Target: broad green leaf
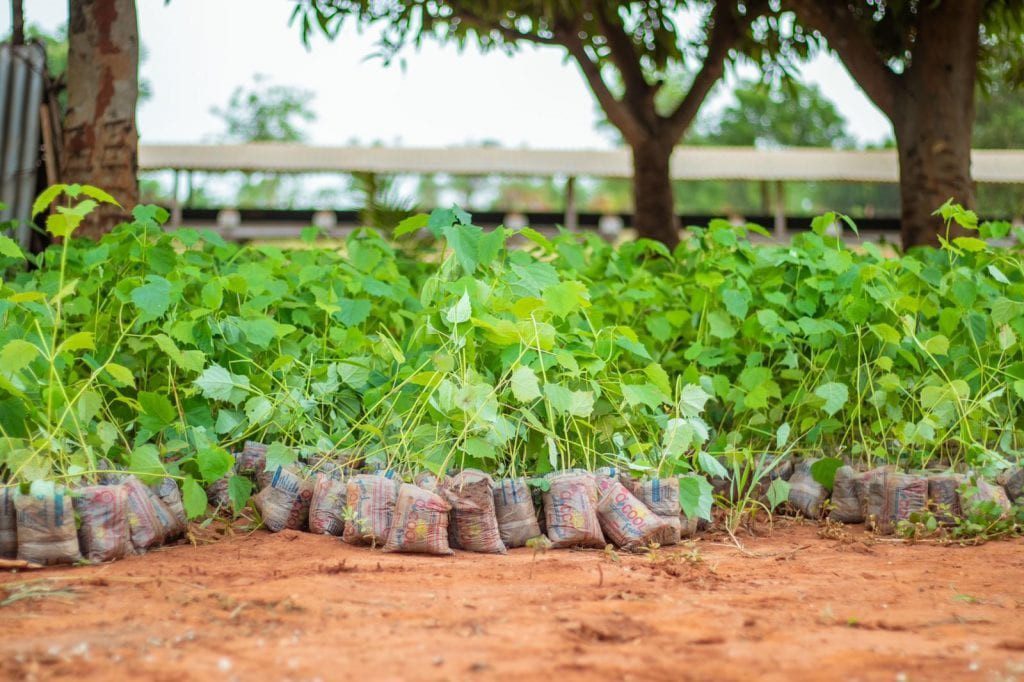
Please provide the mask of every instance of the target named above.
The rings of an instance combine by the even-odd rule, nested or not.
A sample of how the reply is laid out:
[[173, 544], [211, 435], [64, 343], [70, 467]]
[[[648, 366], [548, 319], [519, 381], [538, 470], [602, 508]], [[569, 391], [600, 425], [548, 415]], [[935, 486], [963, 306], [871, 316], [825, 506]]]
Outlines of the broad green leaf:
[[6, 236], [0, 235], [0, 256], [24, 260], [25, 256], [17, 242]]
[[265, 471], [275, 471], [280, 467], [289, 467], [297, 461], [297, 453], [291, 449], [278, 442], [276, 442], [268, 446], [266, 460]]
[[583, 283], [574, 280], [570, 280], [546, 287], [542, 296], [546, 309], [559, 318], [564, 318], [573, 313], [590, 306], [589, 291]]
[[778, 506], [783, 503], [788, 501], [790, 490], [790, 486], [789, 482], [780, 478], [772, 480], [767, 489], [766, 495], [771, 511], [775, 511]]
[[248, 400], [245, 404], [245, 413], [249, 421], [250, 425], [259, 425], [264, 423], [273, 413], [273, 405], [270, 400], [263, 396], [256, 396]]
[[669, 403], [671, 399], [650, 382], [644, 384], [634, 385], [622, 384], [621, 387], [625, 402], [632, 407], [637, 407], [641, 405], [645, 405], [655, 410], [659, 409], [662, 403]]
[[679, 486], [680, 503], [684, 514], [690, 519], [696, 518], [710, 521], [713, 501], [713, 487], [704, 476], [698, 475], [680, 476]]
[[107, 363], [104, 368], [117, 385], [124, 387], [135, 386], [135, 377], [131, 370], [124, 366], [116, 363]]
[[472, 306], [468, 296], [465, 292], [460, 298], [457, 303], [447, 310], [445, 315], [446, 319], [450, 324], [455, 325], [468, 321], [472, 314]]
[[207, 484], [211, 484], [228, 474], [235, 462], [235, 458], [223, 448], [214, 446], [199, 449], [196, 454], [196, 464], [203, 479]]
[[206, 493], [200, 485], [192, 478], [189, 477], [184, 480], [182, 487], [182, 495], [183, 505], [187, 515], [191, 519], [199, 518], [205, 514], [207, 509], [208, 501]]
[[810, 472], [815, 481], [831, 491], [834, 485], [835, 473], [843, 464], [842, 459], [835, 457], [824, 457], [814, 462], [810, 468]]
[[133, 449], [129, 458], [128, 471], [137, 476], [147, 485], [155, 482], [166, 475], [166, 471], [160, 457], [157, 449], [154, 445], [146, 444]]
[[393, 235], [396, 239], [418, 231], [427, 226], [430, 216], [426, 214], [416, 214], [400, 221], [394, 230]]
[[520, 365], [512, 374], [510, 380], [511, 387], [513, 394], [518, 401], [522, 403], [529, 403], [541, 397], [541, 393], [538, 379], [534, 371], [529, 367]]
[[65, 352], [69, 352], [86, 349], [91, 350], [95, 349], [94, 337], [92, 332], [78, 332], [73, 334], [63, 341], [58, 347], [58, 353]]
[[146, 322], [162, 317], [170, 307], [172, 286], [168, 279], [155, 275], [149, 275], [145, 278], [147, 283], [132, 290], [130, 297], [132, 301], [142, 313], [141, 321]]
[[10, 374], [21, 370], [28, 366], [34, 359], [42, 354], [40, 350], [32, 343], [19, 339], [15, 339], [7, 343], [0, 352], [0, 372]]
[[681, 414], [687, 417], [698, 417], [703, 413], [706, 402], [712, 397], [699, 386], [695, 384], [687, 384], [681, 390], [679, 402], [679, 409]]
[[232, 475], [228, 481], [228, 491], [232, 506], [235, 512], [241, 511], [247, 504], [251, 496], [253, 488], [253, 483], [245, 477], [236, 475]]
[[544, 386], [544, 394], [553, 408], [557, 413], [579, 417], [588, 417], [592, 413], [594, 404], [594, 394], [590, 391], [571, 390], [559, 384], [547, 382]]
[[847, 402], [849, 393], [848, 388], [845, 384], [836, 382], [830, 382], [820, 385], [815, 389], [814, 394], [824, 400], [824, 404], [821, 408], [830, 416], [835, 415]]

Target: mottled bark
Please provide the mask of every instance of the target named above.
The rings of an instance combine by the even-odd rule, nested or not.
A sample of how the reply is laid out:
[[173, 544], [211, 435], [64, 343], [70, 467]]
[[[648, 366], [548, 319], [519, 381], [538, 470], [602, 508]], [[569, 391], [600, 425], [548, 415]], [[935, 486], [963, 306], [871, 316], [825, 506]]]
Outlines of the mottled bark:
[[[978, 51], [981, 0], [962, 0], [958, 2], [943, 2], [921, 10], [920, 37], [914, 51], [912, 67], [902, 76], [891, 116], [896, 137], [900, 167], [901, 235], [904, 248], [920, 245], [938, 246], [938, 237], [945, 234], [946, 228], [940, 217], [931, 214], [949, 198], [969, 208], [974, 206], [974, 185], [971, 178], [970, 161]], [[963, 233], [963, 229], [954, 223], [949, 230], [952, 237]]]
[[[137, 163], [138, 137], [135, 122], [138, 80], [139, 42], [135, 0], [69, 0], [68, 110], [64, 119], [62, 181], [69, 183], [86, 183], [100, 187], [115, 196], [128, 211], [138, 202]], [[78, 236], [98, 237], [113, 228], [124, 216], [122, 211], [106, 208], [94, 212], [78, 230]]]

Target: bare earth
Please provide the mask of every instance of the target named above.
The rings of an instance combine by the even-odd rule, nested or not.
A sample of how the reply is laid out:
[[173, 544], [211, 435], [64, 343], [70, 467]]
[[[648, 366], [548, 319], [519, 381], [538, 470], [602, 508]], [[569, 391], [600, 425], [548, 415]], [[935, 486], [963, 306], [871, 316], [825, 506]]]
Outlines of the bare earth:
[[718, 536], [705, 537], [690, 546], [659, 550], [654, 558], [598, 552], [514, 550], [506, 557], [461, 553], [449, 558], [389, 554], [346, 546], [336, 539], [292, 532], [243, 534], [203, 546], [180, 545], [103, 566], [0, 574], [0, 600], [34, 591], [44, 596], [0, 606], [0, 679], [310, 680], [359, 679], [510, 679], [581, 680], [916, 679], [1024, 680], [1024, 541], [998, 542], [967, 548], [871, 541], [855, 526], [844, 539], [822, 539], [813, 525], [790, 524], [763, 538], [743, 537], [744, 552]]

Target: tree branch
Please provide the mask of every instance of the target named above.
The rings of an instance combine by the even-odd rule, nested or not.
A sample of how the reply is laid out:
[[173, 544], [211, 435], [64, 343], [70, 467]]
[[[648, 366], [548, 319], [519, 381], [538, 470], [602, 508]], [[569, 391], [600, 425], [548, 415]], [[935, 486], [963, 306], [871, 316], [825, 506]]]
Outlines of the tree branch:
[[633, 41], [627, 33], [618, 15], [608, 16], [614, 10], [600, 2], [591, 6], [606, 39], [612, 61], [623, 79], [624, 91], [623, 103], [630, 108], [636, 118], [642, 120], [651, 119], [645, 123], [652, 124], [656, 122], [653, 100], [657, 88], [648, 83], [643, 72]]
[[707, 40], [707, 52], [702, 64], [685, 96], [673, 112], [666, 117], [667, 131], [673, 145], [679, 140], [691, 124], [708, 94], [724, 73], [726, 60], [730, 52], [739, 40], [745, 28], [759, 12], [764, 2], [749, 2], [746, 16], [738, 18], [732, 13], [732, 3], [717, 2], [708, 19], [710, 29]]
[[450, 4], [454, 17], [469, 24], [479, 33], [489, 33], [494, 30], [501, 34], [506, 41], [515, 42], [522, 40], [545, 45], [561, 45], [554, 37], [543, 36], [534, 31], [522, 31], [518, 29], [501, 25], [500, 20], [491, 21], [460, 5]]
[[890, 69], [883, 61], [868, 36], [858, 28], [856, 18], [846, 2], [809, 0], [784, 0], [783, 7], [794, 11], [801, 23], [824, 36], [830, 48], [834, 50], [856, 81], [874, 103], [892, 120], [896, 114], [896, 96], [901, 83], [901, 77]]
[[625, 103], [616, 98], [603, 79], [599, 64], [590, 58], [575, 26], [556, 32], [556, 38], [569, 52], [579, 65], [595, 96], [611, 123], [616, 126], [630, 144], [646, 136], [644, 127]]

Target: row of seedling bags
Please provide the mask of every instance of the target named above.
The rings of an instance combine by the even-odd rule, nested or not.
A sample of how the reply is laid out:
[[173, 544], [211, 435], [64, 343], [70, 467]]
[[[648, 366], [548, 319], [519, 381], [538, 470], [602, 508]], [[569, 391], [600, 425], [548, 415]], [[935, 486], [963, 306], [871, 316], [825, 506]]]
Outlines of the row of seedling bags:
[[[914, 513], [931, 511], [939, 522], [951, 526], [975, 503], [992, 502], [1009, 514], [1013, 504], [1024, 504], [1024, 468], [1016, 466], [1004, 471], [994, 483], [977, 476], [946, 472], [900, 472], [893, 464], [861, 471], [848, 464], [836, 468], [831, 491], [815, 478], [813, 470], [816, 459], [784, 460], [761, 485], [766, 487], [774, 477], [788, 480], [789, 488], [787, 505], [789, 510], [811, 519], [819, 519], [826, 515], [830, 520], [846, 524], [867, 524], [869, 528], [883, 534], [893, 533], [901, 521], [909, 521]], [[714, 479], [712, 484], [718, 494], [728, 498], [734, 489], [723, 479]]]
[[[265, 527], [273, 533], [289, 529], [341, 537], [348, 544], [382, 547], [384, 551], [450, 555], [452, 549], [499, 554], [540, 539], [544, 546], [604, 548], [609, 543], [629, 551], [674, 544], [697, 533], [698, 521], [681, 511], [678, 477], [634, 479], [621, 470], [605, 466], [594, 472], [575, 469], [547, 474], [541, 486], [531, 486], [525, 477], [497, 479], [472, 468], [440, 477], [423, 471], [407, 484], [388, 471], [360, 473], [350, 467], [355, 458], [323, 457], [312, 465], [266, 469], [266, 447], [250, 441], [236, 457], [235, 474], [250, 477], [260, 490], [252, 499]], [[25, 495], [12, 486], [0, 490], [0, 555], [42, 565], [110, 561], [182, 538], [188, 524], [176, 481], [166, 478], [149, 487], [132, 475], [104, 475], [98, 483], [70, 489], [50, 484], [36, 485]], [[827, 513], [834, 522], [867, 523], [879, 532], [889, 533], [915, 512], [932, 508], [941, 522], [952, 523], [971, 502], [990, 500], [1009, 511], [1011, 503], [1024, 504], [1024, 468], [1011, 468], [995, 483], [951, 473], [904, 474], [889, 466], [859, 472], [849, 465], [837, 469], [831, 494], [812, 474], [813, 460], [784, 460], [758, 486], [752, 499], [764, 499], [772, 479], [789, 481], [788, 511], [816, 520]], [[226, 477], [207, 490], [211, 505], [229, 506]], [[736, 496], [735, 486], [725, 479], [712, 479], [718, 496]], [[970, 489], [971, 500], [961, 498]]]

